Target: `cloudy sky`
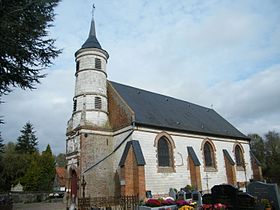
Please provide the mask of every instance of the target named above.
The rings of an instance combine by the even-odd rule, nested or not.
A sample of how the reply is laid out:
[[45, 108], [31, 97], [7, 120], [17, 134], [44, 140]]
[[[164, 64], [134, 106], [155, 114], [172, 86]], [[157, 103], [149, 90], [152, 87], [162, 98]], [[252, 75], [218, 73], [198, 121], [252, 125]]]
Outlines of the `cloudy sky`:
[[[274, 0], [209, 0], [205, 1], [185, 0], [95, 0], [95, 16], [97, 36], [103, 48], [107, 50], [110, 56], [107, 68], [108, 74], [108, 79], [121, 83], [164, 94], [205, 106], [213, 108], [245, 134], [256, 133], [262, 135], [271, 129], [280, 132], [280, 1]], [[54, 23], [54, 27], [50, 29], [50, 36], [57, 39], [56, 46], [63, 49], [63, 53], [54, 61], [54, 65], [45, 71], [48, 75], [34, 91], [24, 91], [17, 89], [2, 99], [6, 102], [0, 106], [2, 116], [4, 115], [5, 125], [1, 125], [2, 136], [6, 141], [16, 141], [24, 124], [29, 121], [34, 125], [41, 150], [49, 143], [55, 153], [65, 152], [65, 137], [66, 125], [71, 115], [75, 79], [74, 75], [75, 69], [74, 54], [81, 46], [87, 38], [90, 27], [92, 0], [62, 0], [56, 11], [57, 15]]]

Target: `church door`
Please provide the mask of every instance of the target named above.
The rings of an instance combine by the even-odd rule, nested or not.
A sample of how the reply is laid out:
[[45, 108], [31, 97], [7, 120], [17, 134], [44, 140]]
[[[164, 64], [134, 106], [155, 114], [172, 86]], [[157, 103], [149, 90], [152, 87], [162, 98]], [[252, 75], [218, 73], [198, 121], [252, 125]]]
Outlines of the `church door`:
[[77, 196], [77, 184], [78, 180], [77, 175], [75, 170], [72, 170], [71, 183], [71, 198], [74, 198], [72, 197], [76, 198]]

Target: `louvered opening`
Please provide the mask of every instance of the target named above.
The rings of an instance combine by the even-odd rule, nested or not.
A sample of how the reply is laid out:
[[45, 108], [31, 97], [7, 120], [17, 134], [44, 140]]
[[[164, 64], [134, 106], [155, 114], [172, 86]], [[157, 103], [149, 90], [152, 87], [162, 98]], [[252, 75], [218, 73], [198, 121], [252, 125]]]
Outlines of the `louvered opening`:
[[95, 109], [101, 109], [102, 105], [101, 102], [101, 98], [99, 97], [95, 97]]
[[76, 63], [76, 72], [79, 71], [80, 63], [78, 60]]
[[95, 68], [97, 69], [101, 69], [101, 59], [97, 58], [95, 58]]
[[78, 100], [74, 99], [73, 104], [73, 111], [74, 113], [77, 109], [77, 101]]

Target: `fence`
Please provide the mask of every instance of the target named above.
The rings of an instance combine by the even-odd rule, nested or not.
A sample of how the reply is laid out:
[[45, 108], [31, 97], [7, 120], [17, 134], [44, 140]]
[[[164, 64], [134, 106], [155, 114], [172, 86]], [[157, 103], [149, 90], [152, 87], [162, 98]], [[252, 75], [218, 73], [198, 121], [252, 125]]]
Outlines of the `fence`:
[[98, 210], [134, 210], [138, 209], [139, 201], [139, 200], [138, 196], [122, 196], [120, 197], [98, 197], [90, 198], [92, 197], [83, 198], [79, 198], [78, 201], [78, 209], [81, 210], [91, 210], [89, 209]]

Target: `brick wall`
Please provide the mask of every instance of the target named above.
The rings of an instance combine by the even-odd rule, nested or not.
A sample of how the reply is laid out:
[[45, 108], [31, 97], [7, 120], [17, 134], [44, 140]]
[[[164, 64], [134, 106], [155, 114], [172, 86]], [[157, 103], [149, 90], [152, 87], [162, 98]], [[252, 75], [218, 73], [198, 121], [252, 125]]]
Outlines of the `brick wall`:
[[129, 125], [131, 125], [133, 117], [133, 113], [127, 105], [121, 98], [118, 94], [113, 88], [109, 82], [108, 84], [108, 101], [109, 119], [110, 123], [113, 129], [115, 130], [123, 128]]
[[[112, 156], [108, 158], [101, 163], [84, 173], [83, 172], [102, 159], [112, 152], [112, 137], [104, 135], [91, 134], [87, 134], [86, 138], [84, 134], [82, 134], [81, 141], [81, 154], [80, 159], [81, 175], [84, 175], [87, 184], [85, 189], [86, 196], [94, 197], [111, 196], [115, 195], [115, 174], [112, 168]], [[80, 193], [81, 196], [81, 190]]]
[[132, 147], [130, 147], [128, 154], [126, 158], [125, 164], [121, 169], [121, 175], [122, 179], [124, 182], [122, 186], [121, 187], [121, 191], [122, 195], [139, 195], [140, 200], [145, 198], [145, 170], [144, 166], [138, 166], [136, 160], [134, 152]]

